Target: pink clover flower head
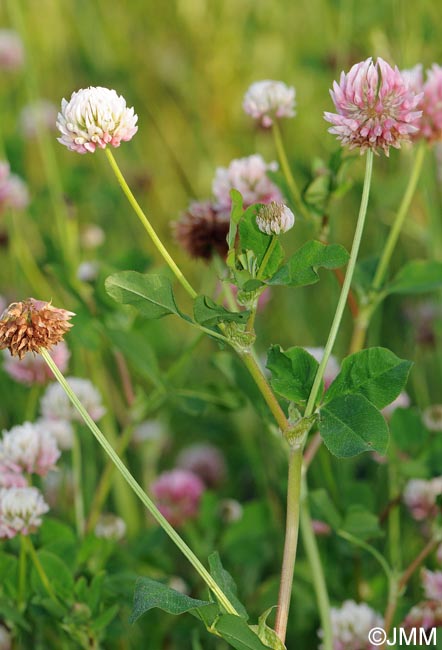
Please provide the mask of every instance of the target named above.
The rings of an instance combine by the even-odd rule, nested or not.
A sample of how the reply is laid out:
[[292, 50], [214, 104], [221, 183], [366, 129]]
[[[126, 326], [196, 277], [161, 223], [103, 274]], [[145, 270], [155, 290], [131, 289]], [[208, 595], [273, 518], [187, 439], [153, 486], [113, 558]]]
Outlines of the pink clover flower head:
[[[382, 617], [365, 603], [357, 603], [352, 600], [346, 600], [340, 608], [331, 607], [331, 621], [333, 640], [333, 650], [376, 650], [377, 646], [371, 644], [369, 638], [369, 633], [372, 628], [378, 627], [382, 627], [383, 621]], [[318, 633], [321, 640], [323, 637], [323, 632], [321, 628]], [[318, 647], [323, 650], [324, 646], [322, 644]]]
[[56, 122], [58, 111], [56, 106], [48, 100], [44, 99], [40, 99], [35, 102], [24, 107], [22, 110], [19, 118], [21, 131], [26, 138], [31, 139], [35, 139], [41, 130], [52, 131], [56, 131]]
[[39, 425], [34, 423], [26, 422], [24, 424], [12, 427], [9, 431], [5, 431], [0, 442], [0, 461], [12, 467], [19, 467], [23, 472], [30, 473], [35, 473], [41, 476], [45, 476], [55, 465], [60, 455], [60, 451], [53, 436]]
[[19, 69], [24, 65], [25, 56], [23, 44], [21, 39], [17, 32], [7, 29], [0, 29], [0, 69], [7, 71], [14, 71]]
[[96, 537], [118, 541], [124, 538], [127, 529], [124, 520], [117, 516], [111, 513], [105, 513], [100, 516], [94, 530]]
[[158, 508], [163, 515], [169, 522], [172, 526], [180, 526], [188, 520], [196, 517], [198, 512], [200, 500], [205, 488], [204, 484], [200, 478], [194, 473], [184, 469], [178, 468], [170, 471], [164, 472], [152, 483], [151, 488], [153, 494]]
[[[53, 374], [41, 355], [36, 355], [31, 352], [27, 352], [21, 360], [19, 357], [12, 357], [6, 349], [4, 352], [5, 359], [3, 367], [6, 372], [16, 381], [27, 385], [40, 384], [44, 384], [54, 379]], [[61, 341], [48, 352], [62, 373], [66, 372], [70, 355], [69, 349], [64, 341]]]
[[423, 109], [423, 114], [421, 126], [421, 133], [424, 138], [431, 142], [442, 139], [442, 65], [433, 64], [430, 70], [427, 71], [427, 79], [423, 87], [424, 93], [422, 109]]
[[388, 157], [390, 147], [400, 148], [401, 144], [410, 141], [412, 136], [419, 131], [415, 123], [423, 113], [418, 109], [423, 93], [415, 94], [396, 66], [394, 69], [379, 56], [375, 64], [370, 58], [353, 66], [347, 74], [342, 71], [339, 83], [334, 82], [331, 96], [338, 113], [324, 112], [324, 118], [333, 125], [328, 131], [336, 135], [343, 145], [348, 145], [350, 149], [360, 149], [361, 154], [370, 149], [376, 153], [381, 148]]
[[56, 125], [62, 136], [57, 140], [69, 149], [81, 154], [94, 153], [97, 147], [103, 149], [108, 145], [119, 148], [121, 141], [130, 141], [138, 129], [136, 125], [138, 117], [134, 112], [134, 108], [127, 108], [125, 99], [117, 94], [115, 90], [101, 87], [90, 87], [73, 93], [69, 101], [62, 99], [61, 111], [58, 115]]
[[431, 571], [424, 568], [421, 572], [421, 576], [422, 584], [425, 594], [426, 598], [431, 600], [442, 601], [442, 571]]
[[218, 448], [210, 444], [195, 444], [182, 450], [178, 457], [177, 462], [178, 467], [194, 473], [204, 482], [207, 487], [216, 487], [222, 483], [226, 474], [226, 466], [224, 456]]
[[329, 536], [331, 533], [331, 529], [330, 525], [325, 522], [321, 520], [313, 519], [312, 522], [312, 528], [315, 535], [320, 536]]
[[260, 123], [265, 128], [271, 127], [275, 119], [287, 117], [288, 118], [295, 116], [295, 88], [287, 86], [283, 81], [264, 80], [253, 83], [246, 92], [243, 102], [243, 108], [245, 112]]
[[278, 167], [277, 162], [266, 163], [260, 154], [255, 154], [248, 157], [232, 160], [228, 167], [218, 167], [216, 171], [212, 186], [218, 209], [230, 209], [231, 205], [230, 190], [235, 189], [241, 193], [245, 208], [255, 203], [270, 203], [271, 201], [282, 202], [283, 198], [279, 189], [267, 176], [267, 171], [277, 171]]
[[27, 207], [29, 200], [29, 196], [26, 184], [21, 178], [16, 175], [11, 173], [9, 164], [4, 161], [0, 161], [0, 214], [8, 209], [22, 210]]
[[[340, 363], [334, 355], [330, 355], [329, 359], [326, 366], [324, 376], [323, 378], [324, 382], [325, 390], [327, 390], [331, 384], [340, 372]], [[305, 347], [305, 349], [309, 354], [315, 358], [318, 363], [320, 363], [323, 357], [324, 353], [324, 347]]]
[[404, 391], [402, 391], [395, 400], [388, 405], [382, 409], [382, 413], [386, 419], [390, 419], [394, 412], [399, 408], [407, 409], [410, 406], [411, 402], [409, 395]]
[[[82, 418], [73, 406], [60, 384], [56, 383], [52, 383], [47, 388], [41, 400], [41, 413], [43, 418], [59, 420], [78, 421], [82, 422]], [[67, 381], [81, 403], [94, 421], [98, 420], [105, 414], [106, 410], [102, 404], [101, 395], [91, 382], [87, 379], [72, 377], [68, 377]]]
[[436, 501], [437, 497], [442, 494], [442, 477], [437, 477], [427, 481], [420, 479], [411, 479], [406, 485], [403, 494], [403, 500], [405, 504], [409, 509], [412, 516], [416, 521], [421, 521], [427, 518], [436, 516], [438, 511]]
[[278, 203], [273, 201], [259, 208], [256, 218], [256, 223], [260, 231], [270, 236], [283, 234], [292, 228], [295, 222], [295, 216], [288, 206], [283, 203]]
[[428, 600], [426, 601], [422, 601], [412, 608], [402, 623], [400, 627], [408, 631], [421, 628], [425, 630], [442, 626], [442, 603], [439, 601]]
[[41, 515], [45, 514], [49, 510], [49, 506], [45, 501], [40, 491], [34, 487], [22, 487], [18, 488], [0, 489], [0, 538], [12, 538], [19, 533], [27, 535], [35, 531], [42, 523]]
[[5, 459], [6, 460], [0, 461], [0, 488], [25, 487], [28, 485], [26, 478], [23, 474], [20, 467], [14, 463]]

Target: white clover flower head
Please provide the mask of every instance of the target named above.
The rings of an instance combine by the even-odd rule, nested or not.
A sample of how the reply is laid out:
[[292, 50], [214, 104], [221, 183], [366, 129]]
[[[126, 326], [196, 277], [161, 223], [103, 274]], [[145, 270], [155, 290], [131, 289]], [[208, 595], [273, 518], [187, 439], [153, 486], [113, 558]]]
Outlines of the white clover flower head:
[[19, 117], [21, 131], [26, 138], [31, 139], [35, 139], [41, 130], [52, 131], [56, 131], [56, 122], [58, 111], [57, 107], [50, 101], [46, 99], [40, 99], [35, 102], [24, 107], [21, 112]]
[[4, 625], [0, 624], [0, 650], [11, 650], [12, 646], [12, 639], [10, 634], [8, 630]]
[[74, 441], [74, 430], [70, 421], [61, 419], [56, 419], [40, 418], [35, 422], [39, 427], [47, 431], [56, 441], [57, 445], [60, 450], [67, 450], [72, 449]]
[[442, 477], [437, 477], [430, 480], [416, 479], [412, 479], [408, 481], [404, 489], [403, 496], [403, 500], [405, 504], [409, 509], [412, 516], [416, 521], [421, 521], [427, 518], [437, 516], [437, 505], [436, 500], [438, 496], [442, 494]]
[[34, 487], [23, 487], [19, 488], [0, 489], [0, 538], [11, 538], [20, 533], [26, 535], [36, 530], [42, 523], [41, 515], [45, 514], [49, 510], [49, 506], [45, 501], [40, 491]]
[[92, 260], [82, 262], [78, 267], [76, 272], [77, 278], [83, 282], [93, 282], [97, 279], [99, 271], [99, 262]]
[[259, 122], [265, 128], [271, 127], [275, 119], [287, 117], [288, 118], [295, 116], [295, 88], [291, 86], [287, 86], [283, 81], [264, 80], [253, 83], [246, 92], [243, 102], [243, 108], [246, 113]]
[[[48, 386], [41, 400], [41, 415], [46, 419], [76, 421], [82, 421], [81, 417], [70, 401], [60, 384], [54, 383]], [[81, 403], [94, 421], [98, 420], [103, 416], [106, 411], [102, 403], [101, 395], [91, 382], [87, 379], [72, 377], [68, 377], [67, 381]]]
[[[368, 634], [371, 629], [377, 627], [382, 627], [383, 621], [382, 617], [366, 604], [362, 603], [359, 604], [352, 600], [346, 600], [340, 608], [331, 608], [331, 620], [333, 639], [333, 648], [341, 650], [375, 650], [376, 647], [370, 643]], [[318, 633], [319, 637], [323, 639], [323, 632], [321, 628]], [[321, 643], [320, 650], [323, 650], [324, 646]]]
[[119, 148], [121, 141], [128, 141], [134, 136], [138, 129], [136, 125], [138, 117], [134, 112], [134, 108], [127, 108], [125, 99], [117, 94], [115, 90], [101, 87], [90, 87], [73, 93], [69, 101], [63, 98], [56, 124], [62, 136], [57, 140], [69, 149], [81, 154], [94, 153], [97, 147], [103, 149], [108, 145]]
[[4, 161], [0, 161], [0, 213], [8, 209], [22, 210], [27, 207], [29, 200], [29, 193], [25, 182], [18, 176], [10, 172], [10, 167], [8, 163]]
[[85, 227], [80, 234], [81, 243], [85, 248], [90, 249], [94, 249], [100, 246], [104, 243], [106, 236], [104, 231], [99, 225], [92, 223], [88, 223]]
[[25, 55], [22, 41], [17, 32], [7, 29], [0, 29], [0, 69], [7, 71], [14, 71], [22, 67], [24, 63]]
[[280, 190], [267, 176], [268, 171], [277, 171], [279, 165], [275, 162], [266, 163], [260, 154], [256, 154], [246, 157], [232, 160], [227, 168], [217, 167], [212, 185], [213, 194], [216, 200], [216, 206], [218, 210], [229, 210], [231, 206], [230, 190], [235, 189], [241, 193], [245, 208], [255, 203], [262, 203], [266, 204], [272, 201], [282, 202], [283, 198]]
[[426, 408], [423, 412], [422, 416], [422, 420], [424, 424], [429, 431], [439, 432], [442, 431], [442, 404], [435, 404]]
[[256, 223], [260, 231], [268, 235], [279, 235], [286, 232], [292, 228], [295, 221], [295, 217], [292, 211], [283, 203], [273, 201], [261, 207], [256, 216]]
[[0, 488], [25, 487], [28, 485], [27, 479], [23, 474], [20, 467], [13, 463], [9, 461], [0, 461]]
[[0, 461], [12, 467], [19, 467], [23, 472], [30, 473], [35, 473], [41, 476], [45, 476], [55, 465], [60, 455], [56, 440], [49, 432], [42, 428], [40, 424], [35, 423], [25, 422], [24, 424], [12, 427], [9, 431], [5, 431], [0, 442]]
[[126, 525], [123, 519], [111, 513], [107, 513], [100, 516], [94, 530], [96, 537], [118, 541], [119, 541], [126, 535]]

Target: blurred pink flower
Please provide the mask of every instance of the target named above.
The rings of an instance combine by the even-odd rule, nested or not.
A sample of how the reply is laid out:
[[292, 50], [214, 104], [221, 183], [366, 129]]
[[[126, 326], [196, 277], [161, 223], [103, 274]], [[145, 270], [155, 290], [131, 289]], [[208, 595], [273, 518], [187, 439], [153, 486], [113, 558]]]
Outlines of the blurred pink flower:
[[[340, 371], [340, 365], [338, 360], [334, 355], [330, 355], [325, 369], [324, 378], [323, 377], [324, 382], [325, 390], [327, 390], [336, 377]], [[324, 353], [324, 347], [305, 347], [305, 349], [309, 354], [315, 358], [318, 363], [320, 363], [323, 357]]]
[[421, 124], [421, 130], [422, 136], [431, 142], [442, 139], [442, 65], [433, 64], [430, 70], [427, 71], [427, 79], [423, 87], [424, 93], [422, 106], [423, 112]]
[[68, 450], [73, 447], [74, 439], [74, 430], [71, 422], [67, 420], [57, 419], [40, 418], [36, 420], [36, 424], [41, 428], [47, 431], [55, 439], [60, 450]]
[[312, 519], [312, 528], [315, 535], [320, 536], [329, 536], [331, 533], [331, 527], [325, 522], [321, 520]]
[[12, 427], [9, 431], [4, 431], [3, 436], [0, 442], [0, 462], [10, 466], [20, 468], [23, 472], [30, 473], [35, 473], [41, 476], [45, 476], [55, 465], [60, 455], [60, 451], [58, 448], [55, 438], [38, 424], [26, 422], [24, 424]]
[[201, 496], [205, 489], [204, 484], [200, 478], [195, 474], [187, 470], [178, 468], [168, 472], [164, 472], [152, 483], [151, 488], [156, 504], [160, 511], [172, 526], [180, 526], [186, 522], [186, 520], [193, 518], [197, 515]]
[[258, 153], [248, 157], [232, 160], [227, 168], [218, 167], [216, 171], [212, 186], [218, 209], [230, 209], [231, 205], [230, 190], [235, 189], [241, 193], [245, 208], [255, 203], [268, 203], [272, 201], [281, 202], [283, 198], [280, 190], [267, 176], [267, 171], [275, 171], [279, 168], [276, 162], [266, 163]]
[[20, 36], [15, 31], [7, 29], [0, 29], [0, 69], [6, 71], [14, 71], [22, 67], [24, 63], [25, 55], [23, 45]]
[[396, 409], [401, 408], [409, 408], [411, 401], [409, 395], [403, 390], [394, 401], [382, 409], [382, 413], [386, 419], [390, 419]]
[[429, 600], [427, 601], [422, 601], [412, 608], [400, 626], [402, 628], [408, 631], [412, 629], [421, 629], [428, 630], [435, 627], [442, 627], [442, 602]]
[[267, 128], [272, 126], [274, 119], [286, 117], [293, 117], [295, 114], [295, 88], [287, 86], [283, 81], [264, 80], [253, 83], [249, 88], [244, 97], [243, 108], [246, 113], [259, 122], [262, 126]]
[[438, 477], [427, 481], [420, 479], [411, 479], [406, 485], [403, 494], [403, 500], [405, 504], [409, 509], [413, 518], [417, 521], [421, 521], [429, 517], [433, 517], [437, 515], [438, 510], [436, 502], [437, 497], [442, 494], [442, 477]]
[[[372, 628], [383, 626], [383, 618], [375, 611], [365, 603], [357, 603], [352, 600], [347, 600], [339, 608], [331, 607], [331, 621], [333, 640], [333, 650], [376, 650], [377, 647], [370, 642], [369, 633]], [[323, 639], [323, 632], [321, 628], [318, 633], [319, 637]], [[318, 647], [323, 650], [324, 646], [322, 644]]]
[[18, 488], [0, 489], [0, 538], [11, 538], [20, 533], [26, 535], [35, 531], [42, 523], [41, 515], [47, 513], [49, 508], [40, 491], [34, 487], [22, 487]]
[[8, 209], [12, 209], [21, 210], [27, 207], [29, 201], [29, 197], [27, 187], [23, 180], [10, 172], [10, 167], [8, 163], [4, 161], [0, 161], [0, 214]]
[[336, 107], [337, 113], [324, 112], [324, 118], [333, 125], [328, 131], [336, 135], [343, 145], [348, 145], [350, 149], [359, 148], [361, 154], [370, 149], [376, 152], [380, 147], [388, 157], [390, 147], [399, 148], [403, 142], [409, 142], [413, 134], [417, 133], [418, 127], [412, 124], [421, 116], [421, 111], [417, 110], [422, 94], [416, 95], [401, 74], [397, 67], [393, 68], [379, 57], [375, 64], [370, 58], [353, 66], [347, 74], [342, 72], [339, 84], [334, 82], [331, 96]]
[[56, 131], [56, 122], [58, 111], [56, 106], [48, 100], [44, 99], [40, 99], [35, 102], [24, 107], [21, 112], [20, 117], [20, 126], [21, 132], [26, 138], [33, 139], [37, 137], [40, 130], [52, 131]]
[[26, 478], [23, 474], [20, 467], [13, 463], [9, 462], [5, 461], [0, 461], [0, 488], [20, 487], [24, 487], [28, 485]]
[[121, 141], [130, 141], [138, 129], [136, 125], [138, 118], [134, 112], [134, 108], [127, 108], [125, 99], [117, 94], [115, 90], [101, 87], [89, 87], [72, 93], [69, 103], [63, 98], [56, 124], [62, 136], [57, 140], [69, 149], [81, 154], [94, 153], [97, 147], [104, 149], [108, 145], [119, 148]]
[[216, 487], [224, 480], [226, 472], [226, 466], [224, 457], [221, 451], [215, 446], [208, 444], [195, 444], [182, 450], [177, 459], [177, 466], [194, 473], [209, 487]]
[[[5, 370], [12, 378], [18, 382], [30, 385], [35, 384], [44, 384], [55, 378], [41, 355], [37, 355], [31, 352], [26, 353], [22, 360], [18, 357], [12, 357], [7, 350], [4, 351], [5, 359], [3, 366]], [[48, 352], [62, 373], [64, 373], [67, 369], [70, 353], [65, 341], [61, 341]]]
[[442, 571], [436, 571], [434, 572], [424, 568], [421, 572], [421, 576], [422, 584], [425, 594], [426, 598], [433, 600], [442, 601]]

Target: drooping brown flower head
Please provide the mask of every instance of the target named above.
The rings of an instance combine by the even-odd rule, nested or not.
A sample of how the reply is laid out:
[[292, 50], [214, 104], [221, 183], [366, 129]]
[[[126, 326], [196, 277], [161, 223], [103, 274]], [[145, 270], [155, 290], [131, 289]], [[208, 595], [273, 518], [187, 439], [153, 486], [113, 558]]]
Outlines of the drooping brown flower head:
[[226, 240], [229, 229], [229, 224], [230, 216], [228, 212], [219, 210], [210, 201], [192, 202], [186, 211], [181, 215], [180, 220], [173, 224], [175, 237], [178, 242], [192, 257], [210, 260], [216, 251], [223, 259], [227, 254], [227, 244]]
[[30, 298], [23, 302], [12, 303], [3, 313], [0, 319], [0, 349], [9, 349], [12, 356], [18, 356], [21, 360], [27, 352], [39, 353], [40, 348], [49, 349], [61, 341], [65, 333], [73, 326], [69, 321], [75, 314], [66, 310], [53, 307], [50, 303]]

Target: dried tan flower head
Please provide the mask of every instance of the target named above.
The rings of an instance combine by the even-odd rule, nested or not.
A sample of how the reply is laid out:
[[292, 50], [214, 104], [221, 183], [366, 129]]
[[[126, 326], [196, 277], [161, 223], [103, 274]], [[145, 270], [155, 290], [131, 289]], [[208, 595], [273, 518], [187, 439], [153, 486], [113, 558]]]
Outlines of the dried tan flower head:
[[0, 319], [0, 349], [8, 348], [12, 356], [18, 356], [21, 360], [27, 352], [38, 353], [41, 348], [48, 349], [60, 342], [72, 325], [69, 321], [75, 314], [66, 310], [53, 307], [50, 303], [30, 298], [23, 302], [12, 303], [3, 313]]

